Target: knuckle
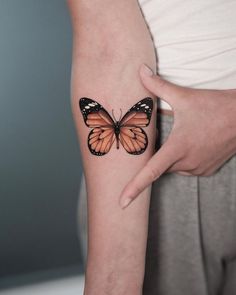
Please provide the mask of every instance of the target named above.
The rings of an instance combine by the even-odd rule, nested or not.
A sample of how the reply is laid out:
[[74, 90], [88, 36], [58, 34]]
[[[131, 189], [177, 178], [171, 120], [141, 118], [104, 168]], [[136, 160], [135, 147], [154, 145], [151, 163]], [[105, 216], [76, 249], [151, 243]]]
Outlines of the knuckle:
[[197, 160], [195, 159], [191, 159], [193, 160], [188, 160], [185, 162], [185, 166], [186, 170], [195, 171], [201, 170], [199, 168], [199, 164]]
[[207, 176], [207, 172], [205, 168], [204, 170], [204, 168], [200, 166], [194, 169], [190, 170], [193, 175], [198, 176]]
[[154, 167], [150, 165], [151, 166], [147, 166], [149, 179], [153, 182], [155, 180], [160, 177], [161, 174], [158, 168], [156, 167]]
[[209, 172], [205, 172], [203, 176], [207, 176], [205, 177], [211, 176], [215, 174], [215, 172], [211, 171]]
[[177, 156], [178, 160], [179, 161], [184, 160], [188, 155], [188, 151], [183, 147], [181, 148], [179, 148], [178, 151], [178, 158]]
[[[176, 159], [180, 160], [186, 158], [187, 155], [189, 154], [188, 147], [185, 143], [186, 142], [184, 138], [178, 134], [180, 132], [177, 130], [173, 130], [177, 133], [175, 134], [171, 134], [169, 137], [168, 141], [169, 145], [176, 147], [175, 148], [175, 155]], [[176, 129], [179, 127], [175, 127]]]
[[167, 83], [165, 80], [161, 79], [160, 81], [159, 79], [159, 87], [163, 89], [164, 88], [166, 87]]
[[190, 172], [195, 176], [203, 176], [203, 173], [201, 171], [197, 170], [194, 170]]
[[216, 172], [215, 170], [207, 170], [203, 172], [202, 175], [203, 176], [208, 176], [206, 177], [214, 175]]
[[139, 194], [141, 193], [142, 189], [140, 185], [136, 185], [134, 188], [134, 192], [135, 196], [134, 197]]

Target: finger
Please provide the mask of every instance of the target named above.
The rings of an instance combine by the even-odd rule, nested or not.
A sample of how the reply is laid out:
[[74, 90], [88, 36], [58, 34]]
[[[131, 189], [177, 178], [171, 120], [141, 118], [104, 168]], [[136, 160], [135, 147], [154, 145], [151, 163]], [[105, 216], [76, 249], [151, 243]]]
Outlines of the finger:
[[175, 147], [172, 143], [167, 141], [160, 149], [147, 163], [141, 170], [126, 186], [123, 190], [120, 197], [120, 204], [122, 208], [125, 208], [147, 187], [155, 180], [158, 178], [170, 167], [178, 160], [178, 154]]
[[144, 63], [140, 68], [140, 74], [141, 80], [146, 89], [148, 90], [160, 98], [166, 101], [173, 108], [175, 107], [176, 101], [177, 100], [181, 99], [184, 93], [185, 88], [174, 84], [163, 79], [159, 76], [158, 75], [154, 75], [153, 71], [147, 66]]

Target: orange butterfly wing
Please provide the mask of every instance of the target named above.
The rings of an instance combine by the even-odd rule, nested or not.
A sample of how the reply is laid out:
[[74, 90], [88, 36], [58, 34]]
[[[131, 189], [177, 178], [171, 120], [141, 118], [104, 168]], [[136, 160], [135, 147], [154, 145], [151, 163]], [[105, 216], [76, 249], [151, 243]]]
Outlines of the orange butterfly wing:
[[88, 147], [91, 153], [95, 155], [100, 156], [104, 155], [108, 153], [115, 139], [114, 128], [114, 121], [106, 110], [98, 103], [91, 99], [87, 98], [80, 98], [80, 107], [86, 126], [93, 128], [90, 132], [88, 136]]
[[104, 155], [108, 153], [112, 145], [115, 140], [115, 136], [113, 128], [105, 128], [100, 127], [92, 129], [88, 136], [88, 145], [89, 149], [92, 154], [100, 156]]
[[150, 122], [151, 117], [153, 108], [153, 102], [151, 98], [147, 97], [140, 101], [131, 108], [125, 115], [121, 120], [120, 125], [120, 130], [119, 139], [122, 145], [127, 152], [134, 155], [138, 155], [143, 153], [146, 149], [148, 145], [148, 138], [145, 132], [142, 128], [148, 126]]

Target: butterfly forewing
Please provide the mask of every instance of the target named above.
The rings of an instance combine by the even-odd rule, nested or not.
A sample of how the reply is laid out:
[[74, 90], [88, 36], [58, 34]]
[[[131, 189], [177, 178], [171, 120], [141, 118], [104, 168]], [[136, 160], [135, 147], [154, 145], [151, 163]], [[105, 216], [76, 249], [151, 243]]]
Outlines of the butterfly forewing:
[[97, 102], [89, 98], [84, 97], [80, 99], [79, 104], [81, 112], [83, 116], [84, 121], [86, 125], [87, 126], [92, 128], [98, 126], [113, 126], [114, 122], [112, 118], [106, 110]]
[[149, 125], [152, 113], [153, 107], [153, 100], [148, 97], [143, 99], [134, 105], [124, 116], [121, 120], [120, 123], [121, 126], [125, 125], [145, 127]]

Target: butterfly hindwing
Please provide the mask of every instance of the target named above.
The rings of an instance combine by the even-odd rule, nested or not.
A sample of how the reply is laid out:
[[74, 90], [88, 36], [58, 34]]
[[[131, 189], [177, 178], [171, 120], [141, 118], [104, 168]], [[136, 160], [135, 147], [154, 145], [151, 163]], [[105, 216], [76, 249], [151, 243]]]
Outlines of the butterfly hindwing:
[[139, 155], [143, 153], [146, 149], [148, 145], [148, 140], [147, 136], [145, 132], [142, 128], [138, 127], [121, 127], [120, 131], [120, 135], [119, 139], [122, 145], [126, 151], [130, 154], [135, 155]]
[[94, 155], [98, 156], [102, 156], [108, 153], [112, 145], [115, 140], [115, 136], [113, 128], [107, 127], [99, 127], [91, 130], [88, 136], [88, 145], [90, 152]]

